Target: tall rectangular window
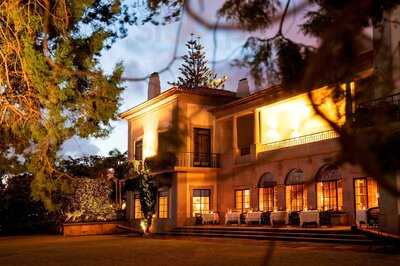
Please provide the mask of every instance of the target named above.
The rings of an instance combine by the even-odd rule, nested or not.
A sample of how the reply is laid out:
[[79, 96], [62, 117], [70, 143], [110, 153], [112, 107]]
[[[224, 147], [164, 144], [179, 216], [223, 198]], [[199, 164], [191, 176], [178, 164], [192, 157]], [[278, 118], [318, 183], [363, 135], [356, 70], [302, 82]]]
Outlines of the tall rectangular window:
[[377, 181], [372, 178], [356, 178], [358, 179], [354, 179], [354, 190], [355, 204], [356, 210], [363, 210], [374, 207], [378, 207], [378, 199], [379, 197]]
[[168, 192], [166, 191], [162, 191], [164, 192], [159, 192], [158, 205], [158, 216], [159, 218], [164, 219], [168, 218], [168, 209], [169, 205], [168, 204]]
[[305, 208], [307, 201], [307, 195], [306, 190], [304, 184], [298, 184], [294, 185], [288, 185], [285, 187], [286, 193], [286, 209], [289, 211], [301, 211]]
[[242, 189], [240, 190], [235, 190], [235, 209], [239, 210], [242, 212], [244, 212], [250, 209], [250, 190], [248, 189]]
[[208, 189], [194, 189], [192, 193], [192, 215], [195, 216], [195, 214], [199, 214], [208, 213], [210, 210], [210, 199], [211, 191]]
[[141, 206], [140, 199], [139, 195], [136, 194], [134, 198], [134, 217], [135, 219], [139, 219], [143, 218], [143, 215], [141, 210]]
[[200, 128], [194, 128], [194, 152], [193, 165], [195, 166], [206, 167], [210, 166], [211, 162], [211, 131], [210, 129]]
[[241, 156], [250, 154], [251, 152], [251, 145], [254, 144], [254, 122], [255, 124], [254, 114], [250, 114], [242, 116], [241, 116], [237, 118], [237, 145], [239, 149], [240, 153]]
[[143, 142], [142, 140], [139, 140], [135, 141], [135, 143], [134, 156], [135, 160], [142, 160], [143, 156]]
[[272, 211], [274, 210], [274, 206], [276, 206], [276, 198], [275, 187], [267, 187], [263, 188], [259, 188], [259, 210], [262, 211]]

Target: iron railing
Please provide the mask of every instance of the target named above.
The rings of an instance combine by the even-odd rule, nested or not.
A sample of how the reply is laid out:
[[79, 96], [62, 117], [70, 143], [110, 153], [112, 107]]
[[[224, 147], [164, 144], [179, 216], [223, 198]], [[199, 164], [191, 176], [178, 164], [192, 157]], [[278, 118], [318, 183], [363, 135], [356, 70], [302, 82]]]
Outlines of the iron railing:
[[355, 111], [353, 115], [352, 124], [355, 127], [367, 127], [372, 126], [378, 123], [385, 123], [389, 122], [400, 121], [400, 93], [387, 96], [368, 101], [358, 104]]
[[338, 133], [333, 130], [329, 130], [321, 132], [320, 132], [289, 139], [285, 139], [285, 140], [268, 143], [261, 145], [259, 152], [263, 152], [268, 151], [294, 146], [306, 144], [320, 141], [325, 140], [337, 138], [339, 137]]
[[184, 152], [182, 153], [178, 153], [177, 156], [176, 166], [181, 167], [198, 167], [219, 168], [220, 166], [220, 154], [214, 153], [202, 153], [188, 152]]
[[400, 93], [396, 93], [398, 94], [395, 94], [379, 98], [363, 102], [358, 104], [357, 107], [358, 108], [367, 108], [379, 106], [389, 105], [391, 104], [396, 105], [400, 105]]

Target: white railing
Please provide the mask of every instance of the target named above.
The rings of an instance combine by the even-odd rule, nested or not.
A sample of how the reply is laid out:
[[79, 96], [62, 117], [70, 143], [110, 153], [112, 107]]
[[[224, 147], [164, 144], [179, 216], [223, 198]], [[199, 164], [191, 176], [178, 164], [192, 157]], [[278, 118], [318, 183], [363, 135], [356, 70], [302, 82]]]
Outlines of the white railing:
[[258, 152], [262, 152], [280, 149], [288, 147], [306, 144], [320, 141], [325, 140], [337, 138], [339, 137], [338, 133], [333, 130], [327, 130], [329, 131], [325, 131], [293, 138], [280, 141], [273, 142], [264, 144], [261, 145], [258, 151]]

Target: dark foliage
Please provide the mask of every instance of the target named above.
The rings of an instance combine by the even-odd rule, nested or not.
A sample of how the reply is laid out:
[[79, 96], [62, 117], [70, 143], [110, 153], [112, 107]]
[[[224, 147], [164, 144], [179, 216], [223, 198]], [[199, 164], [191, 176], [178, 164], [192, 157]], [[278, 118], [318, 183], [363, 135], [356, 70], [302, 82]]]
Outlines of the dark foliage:
[[132, 164], [128, 161], [127, 156], [127, 152], [122, 153], [117, 150], [113, 150], [109, 152], [109, 156], [104, 157], [95, 155], [86, 156], [75, 158], [70, 157], [59, 162], [59, 170], [71, 176], [76, 177], [83, 177], [96, 178], [100, 176], [104, 176], [108, 169], [112, 168], [114, 171], [114, 177], [119, 179], [123, 179], [127, 178], [132, 169]]
[[44, 233], [54, 233], [58, 231], [59, 220], [57, 214], [48, 212], [41, 201], [35, 200], [31, 197], [31, 183], [33, 179], [33, 176], [29, 174], [21, 174], [16, 176], [10, 177], [6, 180], [6, 176], [3, 176], [4, 183], [0, 181], [0, 234], [21, 234]]
[[229, 20], [236, 22], [245, 29], [249, 30], [253, 30], [262, 29], [271, 25], [272, 19], [280, 9], [281, 5], [279, 0], [252, 0], [248, 1], [236, 0], [226, 0], [219, 11], [220, 15], [225, 17]]

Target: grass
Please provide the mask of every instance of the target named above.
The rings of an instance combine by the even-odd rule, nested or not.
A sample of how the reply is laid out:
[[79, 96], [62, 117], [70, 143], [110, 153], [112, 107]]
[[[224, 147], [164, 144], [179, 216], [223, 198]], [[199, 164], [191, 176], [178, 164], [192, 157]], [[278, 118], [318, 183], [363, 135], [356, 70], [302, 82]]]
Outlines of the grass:
[[50, 236], [23, 236], [19, 237], [0, 237], [0, 265], [44, 265], [48, 266], [57, 265], [172, 265], [176, 266], [205, 265], [293, 265], [308, 265], [312, 266], [323, 265], [383, 265], [387, 266], [394, 265], [400, 265], [400, 255], [373, 253], [365, 246], [360, 246], [333, 244], [300, 243], [292, 242], [279, 242], [233, 239], [187, 238], [145, 238], [126, 236], [96, 236], [74, 237]]

